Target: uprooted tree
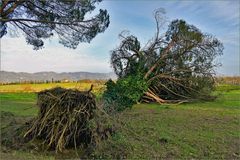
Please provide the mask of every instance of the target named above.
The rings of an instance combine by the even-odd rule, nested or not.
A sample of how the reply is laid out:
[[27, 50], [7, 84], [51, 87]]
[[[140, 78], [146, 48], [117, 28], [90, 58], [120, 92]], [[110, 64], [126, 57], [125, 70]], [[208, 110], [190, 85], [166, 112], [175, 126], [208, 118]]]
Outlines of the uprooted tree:
[[92, 12], [95, 8], [96, 3], [102, 2], [100, 0], [0, 0], [0, 39], [9, 31], [18, 29], [21, 30], [26, 38], [27, 43], [33, 45], [35, 50], [43, 47], [44, 43], [43, 39], [49, 38], [54, 34], [58, 35], [60, 43], [67, 47], [73, 48], [75, 49], [80, 42], [90, 42], [97, 34], [105, 31], [109, 24], [109, 16], [106, 10], [100, 9], [99, 13], [92, 17], [86, 15]]
[[[122, 41], [118, 48], [114, 49], [111, 53], [111, 64], [118, 78], [117, 85], [119, 81], [126, 81], [123, 86], [122, 89], [126, 93], [134, 87], [139, 86], [139, 84], [146, 84], [145, 90], [137, 90], [143, 93], [138, 95], [138, 100], [147, 102], [170, 103], [184, 102], [199, 99], [211, 99], [210, 92], [214, 87], [214, 68], [220, 64], [214, 62], [215, 58], [223, 53], [223, 45], [218, 39], [208, 34], [201, 32], [197, 27], [188, 24], [183, 20], [175, 20], [170, 23], [165, 34], [161, 34], [161, 29], [166, 21], [162, 15], [162, 10], [158, 10], [155, 14], [155, 18], [157, 26], [156, 34], [154, 38], [148, 42], [146, 46], [142, 48], [139, 41], [136, 36], [130, 35], [125, 36], [120, 34]], [[138, 80], [127, 86], [129, 77], [138, 77]], [[107, 88], [111, 88], [108, 84]]]

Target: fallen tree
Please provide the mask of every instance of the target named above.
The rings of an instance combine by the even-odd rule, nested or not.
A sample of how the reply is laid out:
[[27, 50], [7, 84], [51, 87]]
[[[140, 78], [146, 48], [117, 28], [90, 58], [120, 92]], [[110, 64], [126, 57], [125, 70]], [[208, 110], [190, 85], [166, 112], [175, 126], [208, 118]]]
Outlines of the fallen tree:
[[[223, 51], [223, 46], [221, 42], [213, 36], [202, 32], [197, 27], [188, 24], [183, 20], [175, 20], [170, 23], [167, 30], [163, 35], [161, 29], [167, 21], [163, 17], [164, 11], [161, 9], [156, 11], [155, 16], [156, 24], [157, 28], [155, 37], [146, 44], [145, 47], [141, 47], [140, 42], [135, 36], [131, 35], [119, 34], [122, 41], [120, 45], [111, 52], [111, 63], [114, 70], [119, 79], [125, 79], [130, 76], [140, 75], [142, 76], [140, 80], [146, 82], [147, 88], [140, 97], [140, 100], [146, 102], [171, 103], [179, 103], [188, 101], [192, 101], [197, 99], [208, 100], [213, 98], [210, 94], [214, 87], [214, 70], [219, 64], [214, 61], [217, 56], [222, 55]], [[128, 88], [122, 89], [127, 91], [129, 89], [129, 85]]]

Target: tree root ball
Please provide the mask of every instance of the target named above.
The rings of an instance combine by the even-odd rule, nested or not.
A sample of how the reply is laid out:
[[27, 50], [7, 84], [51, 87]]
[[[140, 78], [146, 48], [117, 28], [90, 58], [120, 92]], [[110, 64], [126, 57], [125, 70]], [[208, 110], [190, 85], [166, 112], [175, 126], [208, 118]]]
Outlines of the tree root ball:
[[90, 91], [81, 91], [70, 89], [66, 89], [58, 87], [51, 89], [42, 91], [38, 93], [38, 97], [37, 104], [39, 108], [39, 114], [31, 123], [30, 129], [26, 133], [24, 136], [33, 139], [37, 138], [43, 141], [45, 145], [49, 148], [53, 148], [57, 151], [61, 151], [67, 147], [76, 147], [82, 144], [87, 144], [91, 143], [92, 139], [92, 132], [90, 128], [88, 123], [93, 119], [96, 107], [95, 97]]

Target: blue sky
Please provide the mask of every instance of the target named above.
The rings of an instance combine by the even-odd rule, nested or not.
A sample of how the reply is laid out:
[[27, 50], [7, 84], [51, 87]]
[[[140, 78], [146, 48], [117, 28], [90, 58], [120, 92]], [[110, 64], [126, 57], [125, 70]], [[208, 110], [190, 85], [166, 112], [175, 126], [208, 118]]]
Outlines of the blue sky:
[[105, 32], [98, 35], [90, 44], [86, 43], [81, 43], [76, 50], [66, 48], [59, 44], [57, 37], [53, 37], [45, 41], [45, 48], [38, 51], [32, 50], [32, 46], [26, 44], [23, 36], [15, 37], [11, 37], [8, 35], [1, 39], [1, 70], [21, 72], [34, 72], [45, 71], [68, 72], [82, 71], [97, 72], [111, 72], [112, 70], [109, 63], [110, 51], [117, 47], [120, 42], [118, 35], [121, 31], [126, 30], [130, 31], [130, 33], [138, 37], [142, 43], [142, 47], [150, 39], [154, 36], [155, 26], [153, 15], [154, 10], [158, 8], [164, 8], [169, 21], [176, 19], [184, 19], [187, 23], [192, 24], [199, 28], [203, 32], [210, 33], [222, 41], [225, 47], [223, 56], [219, 57], [216, 61], [221, 62], [223, 67], [218, 68], [217, 71], [218, 75], [240, 75], [239, 67], [240, 51], [239, 43], [240, 39], [239, 35], [240, 17], [240, 0], [214, 0], [194, 1], [186, 0], [182, 1], [144, 0], [105, 0], [98, 5], [96, 11], [100, 8], [107, 9], [110, 15], [110, 23], [109, 27]]

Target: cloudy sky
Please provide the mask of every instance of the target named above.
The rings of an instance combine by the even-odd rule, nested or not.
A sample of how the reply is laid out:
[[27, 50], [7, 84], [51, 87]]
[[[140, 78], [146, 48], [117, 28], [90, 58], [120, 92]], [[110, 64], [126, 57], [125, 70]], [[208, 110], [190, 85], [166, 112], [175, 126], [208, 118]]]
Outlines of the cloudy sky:
[[222, 41], [225, 48], [224, 55], [218, 58], [217, 61], [222, 63], [222, 67], [217, 69], [218, 75], [240, 75], [239, 67], [240, 51], [239, 43], [240, 39], [239, 35], [240, 17], [239, 9], [240, 7], [240, 0], [217, 0], [191, 1], [187, 0], [181, 1], [145, 0], [120, 0], [116, 1], [112, 0], [105, 0], [98, 5], [97, 8], [107, 9], [110, 15], [110, 26], [104, 33], [98, 34], [96, 38], [89, 43], [81, 43], [76, 50], [63, 47], [58, 41], [57, 37], [53, 37], [45, 41], [45, 48], [35, 51], [32, 46], [26, 44], [24, 37], [21, 34], [17, 37], [4, 36], [1, 40], [1, 70], [20, 72], [34, 72], [45, 71], [68, 72], [82, 71], [97, 72], [111, 72], [112, 70], [109, 63], [110, 51], [115, 48], [120, 42], [117, 35], [124, 30], [128, 30], [142, 41], [142, 46], [154, 35], [155, 27], [155, 23], [153, 17], [153, 11], [158, 8], [163, 8], [167, 11], [166, 15], [169, 20], [179, 19], [183, 19], [199, 28], [202, 32], [210, 33]]

